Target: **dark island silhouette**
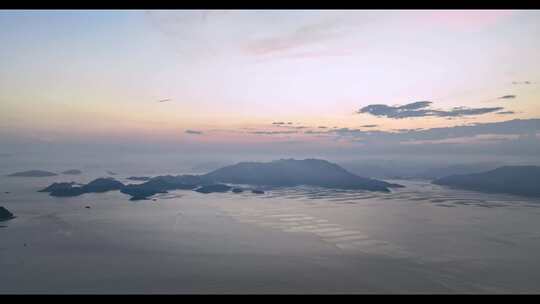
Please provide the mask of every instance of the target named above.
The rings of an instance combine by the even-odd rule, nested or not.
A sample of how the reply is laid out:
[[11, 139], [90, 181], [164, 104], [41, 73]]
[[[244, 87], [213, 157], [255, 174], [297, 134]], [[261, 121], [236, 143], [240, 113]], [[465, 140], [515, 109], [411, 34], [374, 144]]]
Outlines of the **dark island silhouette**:
[[9, 211], [5, 208], [1, 206], [0, 207], [0, 221], [4, 221], [9, 220], [15, 218], [15, 216]]
[[155, 194], [161, 193], [165, 193], [170, 190], [192, 190], [202, 186], [212, 184], [212, 182], [203, 178], [202, 176], [194, 175], [179, 175], [177, 176], [167, 175], [165, 176], [159, 176], [152, 178], [148, 181], [140, 184], [131, 184], [124, 187], [121, 192], [132, 196], [131, 200], [137, 200], [144, 199]]
[[331, 188], [365, 190], [389, 192], [389, 188], [396, 187], [401, 187], [401, 185], [393, 184], [378, 180], [358, 176], [349, 172], [338, 165], [324, 160], [316, 159], [294, 160], [296, 159], [283, 159], [265, 163], [259, 162], [243, 162], [233, 165], [221, 168], [204, 175], [205, 178], [225, 183], [258, 185], [263, 186], [286, 186], [284, 187], [305, 185]]
[[[242, 184], [258, 186], [269, 186], [288, 187], [304, 185], [343, 189], [350, 189], [389, 192], [391, 187], [402, 187], [401, 185], [388, 183], [383, 181], [361, 177], [349, 172], [337, 165], [324, 160], [314, 159], [297, 160], [288, 159], [264, 163], [254, 162], [244, 162], [222, 168], [203, 175], [180, 175], [174, 176], [170, 175], [154, 177], [143, 183], [125, 185], [112, 178], [100, 178], [81, 186], [74, 183], [54, 183], [40, 192], [49, 192], [51, 196], [76, 196], [86, 193], [119, 190], [123, 193], [131, 196], [131, 200], [137, 200], [146, 199], [150, 196], [172, 190], [193, 190], [200, 193], [228, 192], [234, 187], [225, 184]], [[264, 190], [252, 189], [253, 194], [264, 194]], [[242, 192], [240, 188], [235, 188], [234, 193]]]
[[227, 185], [221, 184], [215, 184], [211, 185], [208, 185], [199, 187], [193, 190], [200, 193], [205, 193], [205, 194], [209, 193], [220, 192], [227, 192], [232, 189], [232, 187]]
[[76, 196], [81, 195], [85, 193], [101, 193], [114, 190], [119, 190], [124, 189], [125, 185], [118, 181], [112, 178], [98, 178], [85, 185], [81, 185], [73, 182], [67, 183], [66, 182], [60, 183], [55, 183], [37, 192], [48, 192], [52, 196], [61, 197], [65, 197]]
[[540, 197], [540, 167], [536, 166], [504, 166], [490, 171], [472, 174], [454, 175], [449, 176], [434, 180], [432, 184], [442, 185], [461, 189], [492, 193], [503, 193], [533, 197]]
[[62, 174], [69, 175], [78, 175], [82, 174], [82, 171], [77, 169], [71, 169], [69, 170], [68, 170], [61, 172]]
[[56, 176], [59, 174], [52, 172], [40, 170], [28, 170], [30, 171], [15, 172], [17, 173], [10, 174], [7, 176], [12, 177], [45, 177]]
[[99, 193], [116, 190], [120, 190], [124, 188], [125, 186], [124, 184], [112, 178], [98, 178], [85, 185], [81, 187], [86, 193], [94, 192], [95, 193]]

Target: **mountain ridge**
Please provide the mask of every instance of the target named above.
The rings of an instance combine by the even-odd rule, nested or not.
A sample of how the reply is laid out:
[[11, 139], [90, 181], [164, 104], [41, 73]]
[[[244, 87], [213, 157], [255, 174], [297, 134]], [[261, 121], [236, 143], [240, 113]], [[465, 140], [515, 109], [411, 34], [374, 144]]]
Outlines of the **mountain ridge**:
[[306, 159], [302, 160], [288, 159], [282, 159], [269, 162], [242, 162], [221, 168], [202, 175], [176, 175], [156, 176], [143, 183], [125, 185], [112, 178], [99, 178], [85, 185], [79, 186], [74, 183], [55, 183], [39, 192], [48, 192], [52, 196], [75, 196], [87, 193], [96, 193], [119, 189], [122, 193], [130, 195], [132, 200], [145, 199], [157, 193], [165, 193], [170, 190], [193, 190], [201, 193], [222, 192], [228, 192], [232, 187], [223, 184], [242, 184], [258, 186], [283, 186], [288, 187], [304, 185], [333, 188], [389, 192], [391, 187], [403, 187], [403, 186], [369, 178], [361, 177], [350, 172], [336, 164], [321, 159]]
[[505, 193], [533, 197], [540, 197], [540, 166], [504, 166], [491, 170], [478, 173], [468, 174], [452, 175], [437, 179], [432, 182], [433, 184], [453, 187], [462, 189], [493, 193]]

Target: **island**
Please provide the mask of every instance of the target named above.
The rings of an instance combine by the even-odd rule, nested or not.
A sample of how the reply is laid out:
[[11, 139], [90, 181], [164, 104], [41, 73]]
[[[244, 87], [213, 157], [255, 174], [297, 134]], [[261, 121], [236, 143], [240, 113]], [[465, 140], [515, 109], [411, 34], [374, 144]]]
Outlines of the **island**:
[[55, 183], [37, 192], [48, 192], [52, 196], [61, 197], [65, 197], [78, 196], [87, 193], [101, 193], [114, 190], [120, 190], [126, 187], [125, 185], [118, 181], [112, 178], [98, 178], [85, 185], [81, 185], [73, 182], [68, 183], [64, 182], [60, 183]]
[[424, 171], [417, 174], [413, 175], [413, 178], [418, 178], [434, 180], [453, 175], [460, 175], [476, 173], [484, 172], [490, 170], [500, 167], [500, 164], [492, 162], [486, 162], [482, 163], [462, 164], [449, 165], [449, 166], [436, 167], [430, 168]]
[[302, 160], [288, 159], [283, 159], [269, 162], [242, 162], [234, 165], [221, 168], [211, 172], [203, 176], [204, 178], [224, 183], [257, 185], [258, 186], [278, 186], [287, 187], [304, 185], [331, 188], [365, 190], [390, 192], [389, 188], [402, 186], [397, 184], [393, 184], [378, 180], [358, 176], [349, 172], [338, 165], [325, 160], [315, 159], [306, 159]]
[[4, 221], [9, 220], [15, 218], [15, 216], [9, 211], [5, 208], [1, 206], [0, 207], [0, 221]]
[[83, 194], [82, 187], [78, 184], [74, 182], [64, 182], [56, 183], [56, 182], [43, 189], [38, 191], [39, 192], [48, 192], [52, 196], [62, 197], [63, 196], [75, 196]]
[[[233, 194], [243, 192], [241, 188], [233, 188], [230, 184], [240, 184], [258, 186], [269, 186], [290, 187], [304, 185], [331, 188], [389, 192], [391, 188], [403, 186], [382, 181], [358, 176], [347, 171], [341, 167], [325, 160], [313, 159], [298, 160], [292, 159], [283, 159], [270, 162], [244, 162], [224, 167], [202, 175], [175, 175], [157, 176], [149, 179], [143, 183], [125, 185], [112, 178], [99, 178], [86, 185], [79, 185], [75, 183], [54, 183], [40, 192], [48, 192], [52, 196], [75, 196], [83, 194], [119, 190], [123, 193], [131, 196], [131, 200], [142, 200], [159, 193], [166, 193], [171, 190], [191, 190], [205, 194], [218, 192], [223, 193], [228, 192], [232, 189]], [[254, 189], [250, 191], [255, 194], [264, 194], [264, 190]]]
[[12, 177], [45, 177], [56, 176], [59, 174], [52, 172], [40, 170], [28, 170], [30, 171], [15, 172], [17, 173], [10, 174], [7, 176]]
[[159, 176], [152, 178], [146, 182], [139, 184], [131, 184], [124, 187], [121, 192], [132, 196], [131, 200], [137, 200], [146, 199], [151, 196], [160, 193], [166, 193], [170, 190], [192, 190], [201, 186], [210, 184], [211, 183], [196, 175], [179, 175], [177, 176], [167, 175], [165, 176]]
[[141, 187], [140, 185], [136, 185], [130, 184], [131, 185], [127, 185], [120, 191], [123, 193], [131, 196], [130, 200], [134, 201], [139, 200], [145, 200], [149, 197], [156, 194], [161, 193], [167, 193], [167, 191], [162, 189], [157, 189], [150, 187]]
[[118, 181], [113, 178], [98, 178], [85, 185], [81, 187], [84, 191], [84, 192], [89, 193], [93, 192], [95, 193], [99, 193], [116, 190], [120, 190], [124, 188], [125, 186], [124, 184]]
[[80, 170], [75, 169], [71, 169], [69, 170], [63, 171], [62, 174], [69, 175], [78, 175], [82, 174], [82, 171]]
[[504, 166], [489, 171], [472, 174], [452, 175], [434, 180], [432, 184], [447, 186], [455, 188], [491, 193], [504, 193], [532, 197], [540, 197], [540, 167], [536, 166]]
[[227, 185], [221, 184], [212, 184], [214, 185], [210, 185], [202, 186], [194, 190], [194, 191], [205, 194], [217, 192], [220, 193], [228, 192], [232, 187]]
[[139, 181], [147, 181], [151, 179], [151, 177], [146, 177], [144, 176], [140, 177], [136, 176], [133, 176], [125, 178], [128, 180]]

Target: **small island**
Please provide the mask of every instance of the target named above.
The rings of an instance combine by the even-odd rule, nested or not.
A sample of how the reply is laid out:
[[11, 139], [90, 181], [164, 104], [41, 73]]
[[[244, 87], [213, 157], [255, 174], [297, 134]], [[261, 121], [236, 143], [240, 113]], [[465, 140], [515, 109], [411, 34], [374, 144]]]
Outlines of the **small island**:
[[125, 178], [128, 180], [137, 181], [147, 181], [151, 179], [151, 177], [142, 176], [140, 177], [136, 176], [133, 176]]
[[1, 206], [0, 207], [0, 221], [4, 221], [9, 220], [15, 218], [15, 216], [9, 211], [5, 208]]
[[63, 170], [62, 174], [69, 175], [78, 175], [82, 174], [82, 171], [77, 169], [72, 169], [64, 171]]
[[532, 197], [540, 197], [540, 167], [536, 166], [505, 166], [496, 169], [480, 173], [471, 174], [453, 175], [434, 180], [432, 184], [441, 185], [462, 189], [491, 193], [504, 193]]
[[45, 177], [56, 176], [59, 174], [52, 172], [40, 170], [28, 170], [30, 171], [15, 172], [17, 173], [10, 174], [7, 176], [12, 177]]
[[83, 194], [81, 187], [77, 184], [73, 182], [62, 182], [58, 183], [54, 183], [47, 187], [43, 189], [38, 191], [39, 192], [46, 192], [50, 193], [51, 196], [63, 197], [64, 196], [75, 196]]

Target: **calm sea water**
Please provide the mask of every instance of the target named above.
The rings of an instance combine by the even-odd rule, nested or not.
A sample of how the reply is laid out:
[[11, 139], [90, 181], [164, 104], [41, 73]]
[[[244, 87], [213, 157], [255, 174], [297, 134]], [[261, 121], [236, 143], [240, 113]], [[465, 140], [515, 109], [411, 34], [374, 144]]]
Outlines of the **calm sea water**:
[[[119, 180], [132, 175], [152, 175], [193, 171], [191, 165], [169, 165], [126, 160], [108, 163], [47, 162], [9, 161], [4, 158], [0, 174], [0, 204], [14, 213], [18, 218], [0, 223], [0, 293], [357, 293], [538, 293], [540, 287], [540, 201], [513, 196], [485, 194], [447, 189], [421, 181], [394, 181], [407, 186], [388, 194], [357, 191], [337, 191], [308, 187], [267, 189], [264, 195], [248, 193], [201, 194], [191, 191], [178, 191], [156, 196], [156, 200], [133, 202], [119, 191], [68, 198], [55, 198], [36, 191], [56, 181], [86, 182], [114, 171]], [[64, 175], [42, 178], [9, 178], [4, 175], [20, 170], [37, 169], [61, 171], [73, 168], [84, 170], [81, 176]]]

